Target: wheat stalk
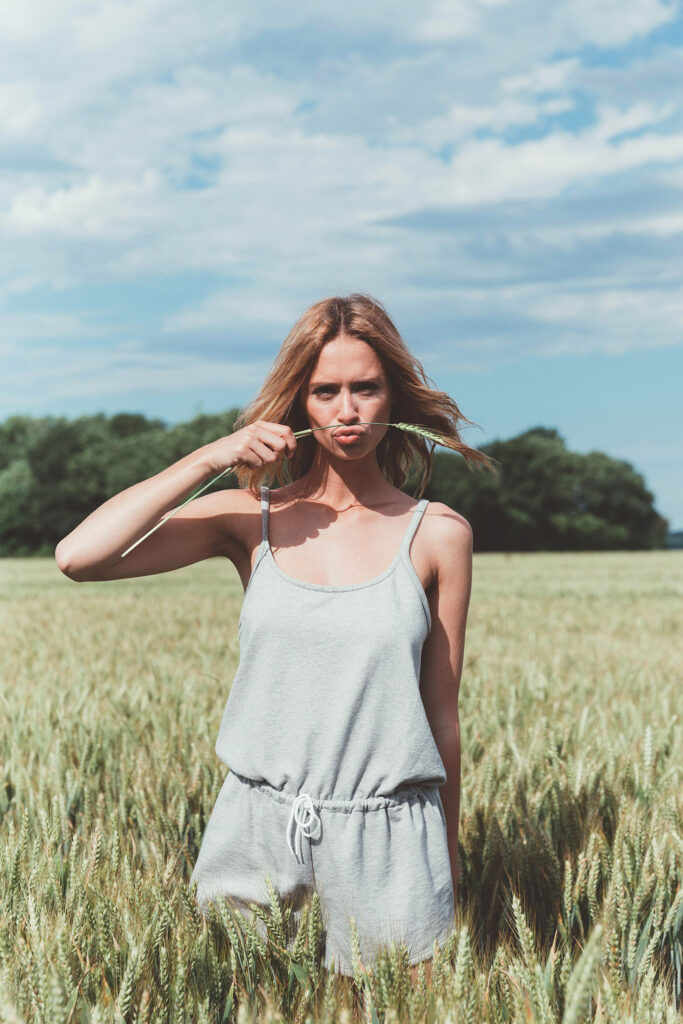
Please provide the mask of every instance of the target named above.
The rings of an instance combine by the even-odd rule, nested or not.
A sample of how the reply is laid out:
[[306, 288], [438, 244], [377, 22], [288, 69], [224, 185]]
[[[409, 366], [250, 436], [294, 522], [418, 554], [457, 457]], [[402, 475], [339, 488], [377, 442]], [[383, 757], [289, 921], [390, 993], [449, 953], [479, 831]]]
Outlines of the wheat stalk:
[[[425, 439], [454, 450], [458, 450], [457, 443], [451, 438], [419, 425], [401, 422], [384, 423], [377, 421], [359, 421], [358, 425], [364, 424], [389, 426], [424, 437]], [[167, 515], [138, 540], [126, 549], [120, 557], [123, 558], [189, 503], [214, 483], [234, 470], [235, 466], [229, 466], [204, 484], [192, 494], [180, 505]], [[315, 430], [329, 429], [340, 426], [338, 423], [319, 427], [304, 429], [293, 434], [297, 438], [312, 434]]]

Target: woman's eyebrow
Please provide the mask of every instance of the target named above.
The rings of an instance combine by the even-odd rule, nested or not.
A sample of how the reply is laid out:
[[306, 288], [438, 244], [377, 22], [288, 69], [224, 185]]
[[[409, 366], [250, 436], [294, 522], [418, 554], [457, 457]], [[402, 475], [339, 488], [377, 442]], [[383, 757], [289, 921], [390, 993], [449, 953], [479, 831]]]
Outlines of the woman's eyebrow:
[[[381, 384], [381, 379], [374, 377], [351, 382], [353, 385], [366, 384]], [[321, 386], [332, 387], [337, 386], [337, 382], [330, 382], [319, 380], [315, 381], [312, 381], [310, 386], [313, 388]]]

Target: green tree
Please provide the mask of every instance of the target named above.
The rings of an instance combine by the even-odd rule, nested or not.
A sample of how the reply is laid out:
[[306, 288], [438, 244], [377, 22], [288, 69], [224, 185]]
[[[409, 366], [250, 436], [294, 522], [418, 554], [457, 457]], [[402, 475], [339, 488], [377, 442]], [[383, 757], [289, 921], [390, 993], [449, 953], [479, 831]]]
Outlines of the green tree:
[[595, 451], [585, 455], [568, 451], [565, 442], [554, 428], [536, 427], [506, 441], [494, 441], [480, 449], [500, 462], [500, 475], [469, 469], [462, 459], [449, 452], [437, 452], [427, 495], [431, 500], [442, 500], [465, 516], [473, 527], [475, 550], [489, 551], [635, 549], [666, 547], [667, 522], [653, 507], [653, 495], [646, 487], [643, 477], [628, 463]]
[[[568, 550], [666, 547], [667, 521], [653, 509], [653, 496], [639, 473], [628, 463], [595, 451], [582, 455], [568, 451], [565, 442], [555, 429], [538, 426], [506, 441], [497, 440], [481, 448], [501, 464], [498, 475], [468, 464], [456, 454], [436, 449], [432, 476], [424, 493], [428, 499], [444, 502], [465, 516], [473, 527], [475, 550]], [[51, 554], [59, 540], [111, 496], [152, 476], [199, 447], [233, 432], [239, 408], [215, 415], [201, 414], [187, 422], [168, 427], [161, 419], [148, 420], [142, 414], [95, 415], [69, 420], [63, 417], [11, 417], [0, 425], [0, 555]], [[238, 486], [234, 476], [224, 478], [205, 492]], [[404, 488], [412, 494], [419, 476], [412, 471]]]

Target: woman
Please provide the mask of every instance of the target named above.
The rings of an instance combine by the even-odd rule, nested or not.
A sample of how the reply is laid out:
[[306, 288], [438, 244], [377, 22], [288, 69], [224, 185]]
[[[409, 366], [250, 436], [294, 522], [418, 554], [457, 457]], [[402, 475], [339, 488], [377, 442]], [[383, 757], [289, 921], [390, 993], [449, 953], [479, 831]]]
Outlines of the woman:
[[[203, 447], [103, 504], [57, 546], [59, 568], [74, 580], [108, 580], [163, 572], [220, 554], [234, 562], [246, 592], [239, 623], [240, 657], [215, 749], [230, 768], [207, 825], [193, 874], [201, 907], [224, 895], [248, 915], [250, 902], [267, 903], [266, 875], [297, 913], [314, 888], [319, 893], [325, 938], [325, 967], [352, 974], [350, 920], [355, 919], [365, 964], [391, 940], [408, 943], [411, 965], [430, 958], [434, 939], [445, 940], [454, 923], [454, 893], [457, 889], [460, 762], [458, 695], [471, 584], [472, 532], [467, 520], [443, 503], [414, 499], [399, 489], [415, 456], [422, 462], [421, 494], [433, 458], [423, 437], [378, 424], [403, 421], [427, 426], [449, 437], [468, 462], [491, 464], [487, 457], [461, 443], [456, 424], [465, 418], [447, 393], [432, 390], [383, 307], [366, 294], [327, 298], [309, 307], [289, 333], [257, 397], [242, 413], [232, 434]], [[122, 560], [121, 554], [206, 479], [233, 465], [240, 487], [197, 497]], [[274, 469], [281, 486], [273, 490], [261, 483]], [[282, 459], [287, 458], [291, 482], [283, 484]], [[294, 431], [332, 426], [297, 439]]]

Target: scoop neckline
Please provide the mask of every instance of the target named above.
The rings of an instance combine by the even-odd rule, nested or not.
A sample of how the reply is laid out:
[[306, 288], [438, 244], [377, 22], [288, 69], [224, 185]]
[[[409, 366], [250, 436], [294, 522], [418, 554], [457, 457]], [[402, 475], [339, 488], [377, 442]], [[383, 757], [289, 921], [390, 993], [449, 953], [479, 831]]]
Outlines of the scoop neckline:
[[296, 585], [309, 589], [332, 592], [339, 591], [350, 591], [362, 589], [377, 584], [386, 578], [395, 570], [399, 563], [406, 544], [406, 539], [412, 525], [414, 516], [420, 505], [427, 500], [423, 498], [418, 500], [411, 512], [411, 518], [405, 531], [398, 549], [390, 564], [380, 574], [369, 580], [354, 584], [318, 584], [301, 580], [292, 576], [280, 567], [276, 561], [268, 537], [263, 538], [262, 543], [265, 547], [266, 554], [276, 572], [284, 579]]
[[284, 571], [275, 560], [269, 541], [265, 539], [266, 553], [275, 571], [286, 580], [299, 586], [311, 589], [327, 591], [348, 591], [361, 589], [378, 583], [388, 576], [397, 567], [404, 544], [403, 540], [400, 547], [389, 566], [379, 575], [369, 580], [356, 584], [318, 584], [301, 580]]

